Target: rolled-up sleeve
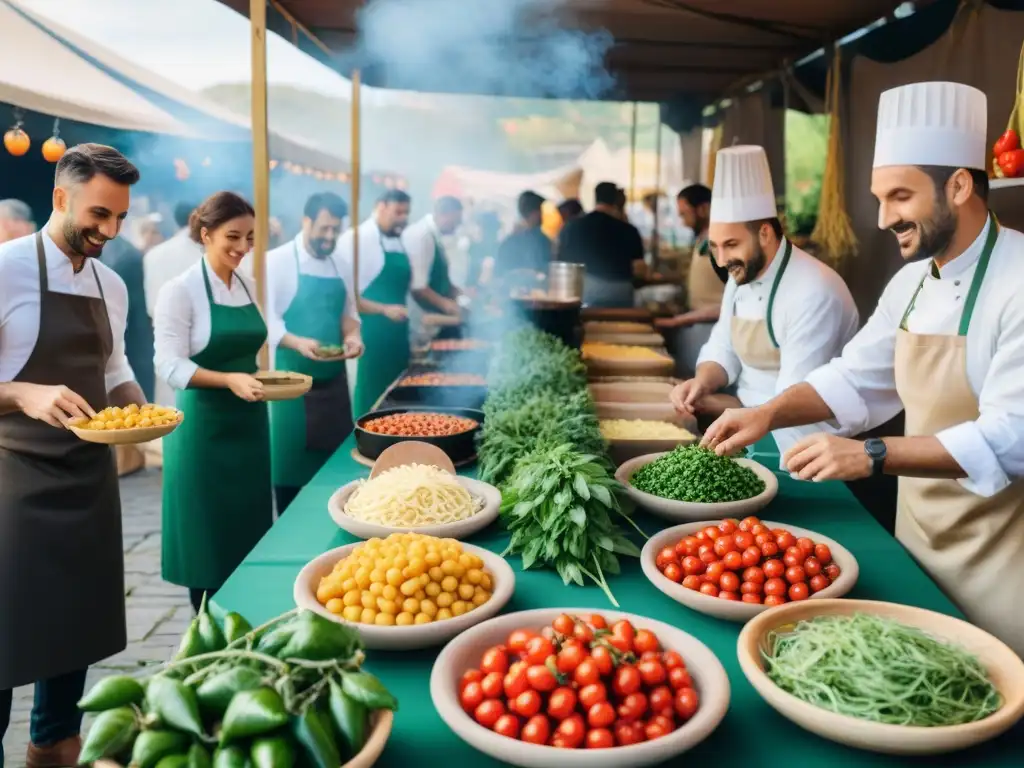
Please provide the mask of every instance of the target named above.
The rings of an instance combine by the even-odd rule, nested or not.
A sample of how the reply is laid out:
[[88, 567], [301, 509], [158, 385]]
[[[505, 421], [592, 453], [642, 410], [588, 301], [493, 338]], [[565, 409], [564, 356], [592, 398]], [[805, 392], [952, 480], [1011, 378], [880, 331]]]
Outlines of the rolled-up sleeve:
[[728, 377], [728, 385], [733, 384], [738, 377], [741, 369], [741, 363], [732, 346], [731, 339], [731, 321], [733, 314], [734, 297], [736, 286], [731, 280], [727, 285], [723, 296], [719, 320], [715, 323], [708, 341], [702, 347], [697, 360], [697, 365], [706, 362], [713, 362], [718, 364], [725, 370]]
[[106, 292], [106, 303], [112, 331], [113, 347], [105, 369], [105, 385], [108, 393], [124, 383], [135, 380], [135, 375], [126, 355], [125, 338], [128, 310], [128, 295], [126, 286], [122, 279], [114, 274], [108, 281], [105, 274], [103, 282]]
[[178, 390], [186, 389], [199, 367], [190, 357], [190, 341], [194, 309], [185, 280], [175, 280], [165, 285], [159, 293], [154, 319], [155, 365], [157, 375], [171, 387]]

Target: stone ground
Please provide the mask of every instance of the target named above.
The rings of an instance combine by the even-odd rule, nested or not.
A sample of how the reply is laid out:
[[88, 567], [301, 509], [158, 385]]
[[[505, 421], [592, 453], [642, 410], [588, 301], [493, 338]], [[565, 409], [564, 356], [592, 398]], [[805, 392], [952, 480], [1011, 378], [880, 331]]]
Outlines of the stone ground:
[[[99, 678], [116, 673], [138, 673], [145, 665], [166, 661], [176, 648], [179, 640], [193, 616], [186, 589], [165, 583], [160, 577], [161, 473], [159, 469], [147, 469], [121, 479], [125, 564], [128, 646], [125, 651], [93, 667], [87, 682], [87, 689]], [[15, 690], [11, 723], [3, 742], [6, 755], [6, 765], [12, 768], [22, 768], [28, 740], [28, 725], [33, 693], [31, 685]]]

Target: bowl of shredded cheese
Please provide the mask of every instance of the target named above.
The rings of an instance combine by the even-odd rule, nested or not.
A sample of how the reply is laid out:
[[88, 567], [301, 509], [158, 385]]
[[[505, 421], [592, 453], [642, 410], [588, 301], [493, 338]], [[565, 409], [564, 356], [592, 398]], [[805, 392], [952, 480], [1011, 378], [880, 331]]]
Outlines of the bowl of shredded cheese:
[[391, 468], [374, 478], [350, 482], [334, 493], [328, 503], [329, 514], [338, 526], [352, 535], [363, 539], [384, 538], [393, 533], [414, 532], [426, 535], [461, 540], [485, 528], [497, 519], [502, 497], [497, 488], [481, 481], [452, 474], [435, 466], [422, 464], [408, 464]]
[[[601, 418], [599, 423], [601, 432], [609, 447], [609, 455], [617, 465], [642, 455], [669, 451], [680, 445], [690, 445], [697, 441], [697, 436], [679, 423], [663, 420], [658, 420], [627, 418]], [[681, 417], [675, 421], [684, 421]]]

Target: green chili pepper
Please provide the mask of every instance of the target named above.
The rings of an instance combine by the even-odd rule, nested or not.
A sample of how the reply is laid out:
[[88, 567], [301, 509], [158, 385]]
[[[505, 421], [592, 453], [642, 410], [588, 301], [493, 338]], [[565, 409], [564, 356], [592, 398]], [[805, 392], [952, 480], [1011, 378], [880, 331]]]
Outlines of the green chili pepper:
[[289, 642], [296, 629], [294, 619], [285, 622], [274, 628], [261, 637], [257, 645], [256, 650], [262, 653], [273, 656], [277, 656], [279, 651]]
[[155, 768], [188, 768], [188, 756], [184, 754], [176, 754], [163, 757], [156, 765]]
[[188, 628], [182, 637], [178, 650], [174, 658], [177, 660], [193, 657], [204, 653], [208, 650], [200, 634], [199, 619], [195, 618], [190, 624]]
[[202, 711], [212, 716], [220, 717], [224, 714], [235, 694], [244, 690], [253, 690], [259, 688], [263, 683], [263, 678], [257, 671], [248, 667], [235, 666], [215, 674], [203, 681], [196, 690], [196, 695]]
[[143, 701], [145, 693], [143, 686], [134, 678], [127, 676], [112, 676], [101, 680], [77, 703], [80, 710], [87, 712], [98, 712], [134, 704], [139, 704]]
[[349, 657], [357, 650], [364, 647], [357, 632], [349, 626], [324, 618], [313, 612], [304, 610], [299, 615], [294, 624], [295, 629], [288, 642], [276, 655], [280, 658], [298, 658], [313, 661], [318, 661]]
[[250, 759], [255, 768], [293, 768], [296, 761], [295, 748], [290, 738], [284, 736], [263, 737], [254, 741], [250, 751]]
[[147, 711], [158, 718], [164, 725], [196, 736], [203, 736], [203, 728], [200, 716], [198, 703], [194, 691], [182, 682], [165, 677], [161, 675], [151, 679], [146, 692]]
[[194, 743], [189, 750], [187, 757], [188, 759], [188, 768], [211, 768], [211, 759], [209, 753], [205, 747], [198, 743]]
[[246, 619], [236, 612], [230, 612], [225, 615], [223, 623], [223, 633], [228, 644], [232, 643], [241, 638], [253, 630], [252, 626]]
[[129, 706], [103, 711], [96, 717], [83, 745], [79, 759], [81, 764], [90, 764], [100, 759], [117, 756], [131, 745], [138, 731], [135, 711]]
[[246, 768], [248, 761], [245, 751], [240, 747], [236, 745], [229, 745], [231, 746], [221, 747], [216, 750], [213, 760], [213, 768]]
[[280, 695], [273, 689], [266, 686], [257, 689], [237, 692], [232, 699], [225, 713], [221, 729], [220, 742], [222, 746], [232, 741], [261, 735], [279, 728], [288, 722], [288, 714]]
[[330, 682], [329, 706], [334, 724], [344, 739], [349, 749], [349, 756], [355, 756], [362, 748], [365, 742], [368, 714], [368, 708], [345, 693], [341, 684], [332, 678]]
[[199, 635], [207, 651], [215, 651], [222, 650], [227, 644], [223, 633], [209, 612], [207, 601], [207, 593], [204, 592], [199, 612], [197, 616]]
[[135, 741], [131, 756], [131, 761], [133, 768], [153, 768], [164, 756], [178, 754], [189, 747], [190, 739], [188, 735], [176, 731], [162, 730], [148, 730], [141, 733]]
[[315, 768], [337, 768], [340, 764], [341, 758], [333, 737], [325, 727], [314, 707], [308, 707], [305, 712], [292, 719], [292, 733], [299, 744], [309, 763]]
[[364, 671], [343, 674], [342, 685], [344, 693], [370, 710], [383, 709], [397, 711], [398, 703], [394, 696], [390, 693], [377, 677]]

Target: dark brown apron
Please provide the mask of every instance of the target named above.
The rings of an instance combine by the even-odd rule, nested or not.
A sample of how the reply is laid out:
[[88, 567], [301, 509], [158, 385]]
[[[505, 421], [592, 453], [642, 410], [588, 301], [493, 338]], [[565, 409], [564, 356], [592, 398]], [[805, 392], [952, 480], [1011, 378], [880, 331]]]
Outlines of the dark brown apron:
[[[0, 691], [84, 668], [126, 648], [123, 551], [119, 490], [114, 455], [110, 447], [81, 441], [73, 433], [14, 412], [0, 417]], [[49, 291], [42, 235], [36, 234], [40, 287], [39, 335], [31, 356], [14, 381], [70, 387], [98, 410], [108, 405], [104, 371], [114, 344], [101, 286], [93, 264], [89, 264], [100, 291], [100, 299]]]

